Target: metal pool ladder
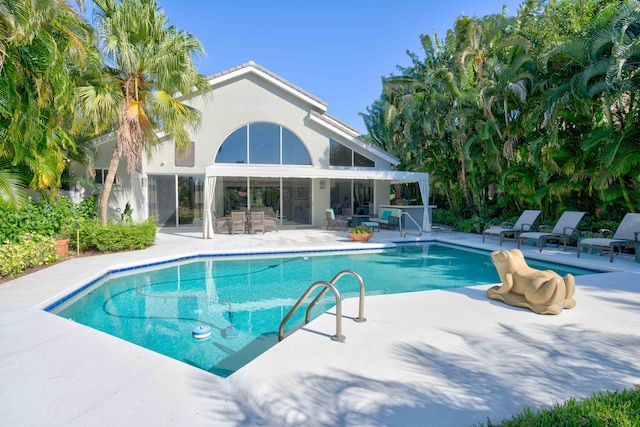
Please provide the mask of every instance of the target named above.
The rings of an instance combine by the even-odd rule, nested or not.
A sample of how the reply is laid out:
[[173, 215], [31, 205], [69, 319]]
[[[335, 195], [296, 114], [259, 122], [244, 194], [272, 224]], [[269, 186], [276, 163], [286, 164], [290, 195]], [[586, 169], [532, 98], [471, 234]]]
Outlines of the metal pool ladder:
[[406, 237], [408, 235], [422, 236], [423, 231], [422, 227], [418, 224], [412, 216], [406, 212], [402, 212], [401, 216], [402, 215], [406, 216], [408, 218], [415, 224], [418, 229], [418, 233], [405, 232], [403, 236], [402, 227], [402, 221], [400, 221], [400, 234], [402, 237]]
[[324, 295], [329, 289], [333, 292], [336, 299], [336, 334], [330, 337], [332, 340], [342, 342], [347, 338], [342, 333], [342, 300], [339, 291], [334, 285], [340, 278], [346, 275], [350, 275], [356, 278], [359, 283], [359, 312], [358, 317], [353, 320], [357, 322], [365, 322], [366, 318], [363, 317], [364, 307], [364, 295], [365, 291], [364, 282], [361, 276], [357, 273], [351, 270], [343, 270], [336, 275], [330, 282], [322, 281], [318, 281], [312, 284], [287, 314], [282, 321], [279, 328], [279, 341], [282, 341], [284, 337], [284, 329], [285, 325], [300, 307], [307, 298], [316, 288], [321, 287], [325, 288], [312, 300], [307, 309], [304, 324], [309, 323], [311, 310], [315, 305]]

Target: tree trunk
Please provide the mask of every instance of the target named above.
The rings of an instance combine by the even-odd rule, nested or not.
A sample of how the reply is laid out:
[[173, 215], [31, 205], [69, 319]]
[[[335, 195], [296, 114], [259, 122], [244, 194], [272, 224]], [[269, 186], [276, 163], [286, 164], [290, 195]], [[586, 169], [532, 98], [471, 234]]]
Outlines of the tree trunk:
[[100, 198], [99, 207], [99, 219], [102, 224], [107, 224], [107, 211], [109, 198], [119, 164], [120, 160], [120, 150], [118, 146], [115, 147], [110, 164], [107, 175], [104, 179], [103, 187]]

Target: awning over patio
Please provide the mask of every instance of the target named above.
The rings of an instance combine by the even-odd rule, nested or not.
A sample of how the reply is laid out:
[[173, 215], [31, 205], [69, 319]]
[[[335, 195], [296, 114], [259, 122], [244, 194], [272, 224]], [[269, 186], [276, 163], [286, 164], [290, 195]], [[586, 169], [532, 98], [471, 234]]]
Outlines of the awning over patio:
[[391, 184], [417, 182], [425, 205], [423, 217], [423, 228], [426, 232], [431, 230], [427, 207], [429, 196], [429, 174], [425, 173], [388, 170], [362, 169], [321, 169], [312, 167], [261, 165], [247, 165], [215, 164], [207, 167], [204, 199], [205, 203], [205, 208], [203, 226], [203, 238], [212, 238], [214, 234], [213, 225], [213, 216], [211, 211], [215, 198], [215, 182], [218, 177], [245, 177], [268, 178], [300, 178], [323, 179], [368, 179], [376, 181], [385, 181]]

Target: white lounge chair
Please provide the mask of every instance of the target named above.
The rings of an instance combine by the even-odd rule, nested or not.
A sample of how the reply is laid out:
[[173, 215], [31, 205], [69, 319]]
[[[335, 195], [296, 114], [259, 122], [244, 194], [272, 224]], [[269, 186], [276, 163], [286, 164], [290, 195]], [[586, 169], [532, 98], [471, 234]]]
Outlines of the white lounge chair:
[[638, 250], [640, 230], [640, 213], [627, 213], [621, 222], [616, 231], [610, 239], [603, 236], [613, 233], [611, 230], [604, 229], [600, 230], [600, 237], [596, 238], [585, 238], [578, 241], [577, 248], [578, 252], [577, 256], [579, 259], [582, 248], [598, 248], [601, 256], [604, 250], [609, 250], [610, 254], [610, 262], [613, 262], [615, 248], [630, 245], [634, 246], [635, 254], [635, 260], [638, 261]]
[[[565, 211], [558, 220], [555, 226], [551, 230], [550, 226], [541, 225], [538, 232], [524, 232], [519, 234], [518, 239], [518, 248], [520, 248], [521, 244], [527, 241], [538, 241], [540, 252], [541, 252], [546, 240], [553, 239], [563, 240], [563, 251], [566, 251], [567, 239], [576, 233], [579, 234], [577, 227], [580, 222], [586, 213], [586, 212]], [[542, 231], [546, 228], [550, 230], [546, 231]]]
[[540, 214], [541, 210], [525, 210], [518, 219], [515, 224], [513, 224], [506, 222], [499, 226], [494, 226], [484, 230], [482, 234], [484, 243], [486, 235], [494, 236], [495, 235], [500, 237], [500, 245], [502, 245], [505, 237], [511, 235], [516, 239], [521, 232], [526, 232], [531, 230], [534, 223]]

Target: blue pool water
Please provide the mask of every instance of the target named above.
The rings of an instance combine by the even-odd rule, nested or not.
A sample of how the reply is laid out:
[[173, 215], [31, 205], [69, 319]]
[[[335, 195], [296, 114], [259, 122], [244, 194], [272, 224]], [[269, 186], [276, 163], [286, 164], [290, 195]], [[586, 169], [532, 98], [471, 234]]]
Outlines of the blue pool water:
[[[312, 283], [322, 280], [329, 281], [340, 271], [347, 269], [357, 271], [364, 280], [367, 295], [398, 293], [498, 283], [499, 279], [487, 251], [472, 250], [436, 243], [422, 243], [371, 252], [302, 254], [284, 257], [246, 257], [242, 259], [219, 257], [180, 262], [109, 275], [82, 293], [52, 308], [53, 313], [115, 336], [221, 376], [228, 376], [276, 343], [280, 323], [289, 310]], [[357, 279], [345, 275], [335, 284], [344, 298], [357, 296], [359, 289]], [[575, 275], [588, 274], [593, 272], [564, 266], [528, 261], [533, 268], [550, 268], [563, 275], [569, 272]], [[335, 299], [329, 291], [313, 310], [313, 318], [335, 305]], [[211, 337], [205, 340], [193, 339], [192, 332], [196, 326], [209, 326], [212, 332]], [[301, 325], [306, 305], [287, 324], [287, 330]], [[357, 313], [342, 313], [353, 317]]]

